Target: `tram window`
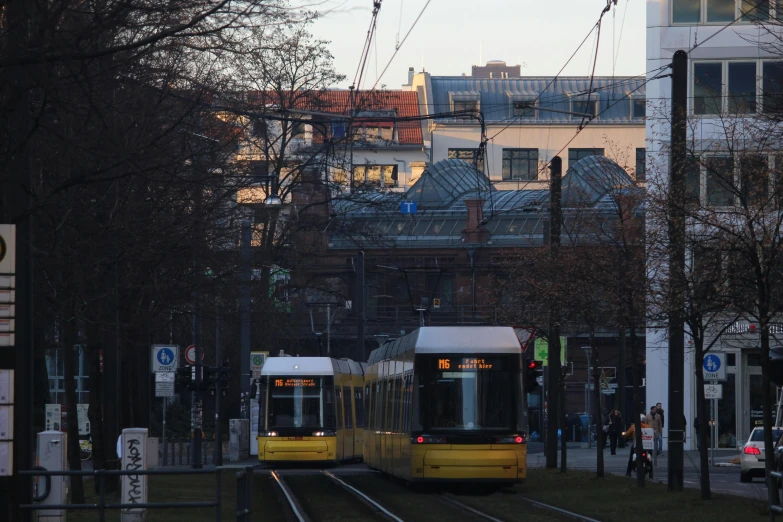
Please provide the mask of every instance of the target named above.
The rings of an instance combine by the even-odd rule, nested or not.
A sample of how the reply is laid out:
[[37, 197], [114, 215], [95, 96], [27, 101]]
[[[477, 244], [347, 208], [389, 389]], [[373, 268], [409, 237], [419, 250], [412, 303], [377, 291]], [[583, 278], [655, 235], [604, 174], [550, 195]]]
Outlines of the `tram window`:
[[387, 406], [386, 411], [384, 417], [384, 422], [383, 431], [390, 431], [392, 426], [394, 397], [393, 392], [393, 378], [387, 376], [386, 381], [386, 398]]
[[355, 388], [355, 399], [356, 421], [356, 428], [363, 428], [364, 426], [365, 413], [363, 396], [364, 392], [361, 388]]
[[353, 426], [352, 396], [350, 387], [343, 387], [343, 397], [345, 425], [346, 428], [352, 428]]
[[340, 388], [336, 386], [334, 390], [335, 390], [335, 403], [336, 425], [336, 429], [342, 429], [344, 426], [343, 422], [342, 405], [342, 396]]
[[331, 428], [335, 426], [335, 416], [333, 394], [333, 389], [329, 387], [324, 388], [325, 402], [326, 403], [324, 409], [325, 417], [324, 428]]
[[399, 429], [399, 422], [401, 414], [400, 410], [401, 402], [401, 390], [400, 377], [395, 377], [394, 404], [393, 430], [398, 433]]
[[440, 357], [433, 360], [430, 366], [422, 370], [430, 375], [426, 377], [429, 383], [422, 398], [426, 407], [421, 410], [421, 421], [424, 429], [479, 430], [490, 429], [511, 429], [514, 424], [513, 380], [508, 365], [508, 361], [503, 358], [448, 358]]
[[324, 424], [322, 403], [323, 399], [322, 388], [323, 381], [319, 378], [293, 378], [284, 377], [271, 380], [269, 388], [269, 399], [267, 424], [269, 428], [322, 428]]
[[375, 394], [374, 392], [373, 413], [374, 416], [373, 421], [373, 426], [375, 430], [381, 430], [380, 424], [381, 414], [384, 405], [382, 391], [382, 379], [379, 379], [376, 383]]

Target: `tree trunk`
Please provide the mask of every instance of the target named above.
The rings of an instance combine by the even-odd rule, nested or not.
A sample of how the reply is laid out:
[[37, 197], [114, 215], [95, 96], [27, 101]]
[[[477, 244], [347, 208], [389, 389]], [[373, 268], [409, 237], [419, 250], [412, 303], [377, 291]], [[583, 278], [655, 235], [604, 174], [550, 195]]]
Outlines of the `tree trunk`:
[[560, 469], [561, 473], [567, 473], [567, 417], [565, 405], [565, 371], [563, 368], [560, 373], [561, 374], [558, 385], [559, 391], [559, 412], [561, 436], [561, 460]]
[[696, 377], [697, 399], [697, 417], [699, 420], [699, 428], [697, 434], [699, 441], [700, 472], [701, 478], [700, 484], [702, 501], [711, 499], [710, 482], [710, 475], [707, 442], [707, 431], [704, 427], [709, 425], [707, 421], [708, 418], [704, 387], [704, 376], [700, 362], [704, 359], [704, 337], [700, 334], [694, 337], [696, 365], [696, 369], [695, 373]]
[[594, 332], [590, 332], [592, 378], [593, 386], [592, 392], [593, 398], [593, 413], [595, 421], [597, 459], [596, 464], [596, 469], [597, 477], [604, 478], [604, 452], [603, 448], [605, 435], [603, 431], [603, 419], [601, 409], [600, 373], [598, 370], [598, 350], [595, 340]]
[[[92, 461], [93, 469], [106, 469], [106, 442], [103, 415], [103, 377], [100, 367], [100, 357], [101, 345], [96, 343], [92, 337], [93, 342], [89, 344], [87, 352], [88, 360], [88, 371], [90, 386], [88, 418], [90, 422], [92, 445]], [[94, 480], [95, 493], [99, 495], [99, 480]]]
[[[79, 441], [77, 401], [75, 381], [74, 347], [77, 341], [77, 323], [72, 313], [67, 313], [65, 320], [61, 321], [63, 333], [63, 370], [65, 397], [65, 402], [67, 414], [67, 453], [70, 470], [81, 471], [81, 454]], [[71, 476], [71, 503], [78, 504], [84, 504], [84, 489], [81, 475]]]
[[768, 318], [766, 313], [758, 314], [762, 317], [761, 328], [762, 372], [764, 444], [765, 464], [765, 469], [769, 494], [769, 500], [770, 504], [779, 505], [779, 492], [777, 486], [777, 480], [771, 476], [771, 472], [775, 471], [774, 466], [774, 448], [775, 442], [772, 435], [772, 399], [771, 395], [768, 391], [771, 383], [770, 374], [770, 338]]
[[632, 375], [632, 390], [633, 404], [631, 410], [632, 419], [635, 427], [635, 448], [637, 468], [637, 487], [644, 488], [645, 484], [642, 457], [642, 438], [640, 417], [641, 413], [639, 408], [640, 402], [639, 383], [640, 379], [638, 365], [638, 345], [637, 341], [636, 328], [632, 326], [630, 330], [631, 353]]
[[626, 331], [624, 328], [620, 328], [618, 336], [618, 375], [617, 379], [618, 385], [617, 396], [617, 407], [622, 419], [626, 418], [625, 404], [626, 392], [626, 375], [625, 371], [626, 365]]

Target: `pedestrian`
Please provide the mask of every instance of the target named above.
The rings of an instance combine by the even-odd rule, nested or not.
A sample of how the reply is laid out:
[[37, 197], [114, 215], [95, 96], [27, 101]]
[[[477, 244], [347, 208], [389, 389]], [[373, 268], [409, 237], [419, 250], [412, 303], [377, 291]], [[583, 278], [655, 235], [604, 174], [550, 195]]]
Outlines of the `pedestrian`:
[[664, 411], [662, 407], [662, 403], [658, 402], [656, 406], [657, 411], [661, 418], [661, 422], [662, 432], [665, 427], [665, 416]]
[[623, 425], [622, 424], [622, 419], [619, 411], [616, 409], [611, 412], [609, 417], [608, 432], [610, 440], [610, 447], [611, 455], [616, 455], [616, 453], [618, 438], [622, 432]]
[[659, 457], [662, 453], [662, 421], [660, 415], [658, 414], [656, 406], [651, 406], [650, 412], [647, 416], [647, 424], [654, 429], [654, 450]]
[[[624, 434], [625, 439], [631, 441], [631, 447], [630, 451], [628, 464], [627, 469], [626, 476], [631, 476], [631, 472], [633, 468], [634, 461], [635, 445], [635, 424], [631, 424], [628, 430]], [[642, 429], [651, 427], [646, 423], [646, 417], [643, 413], [640, 414], [641, 420], [641, 427]]]

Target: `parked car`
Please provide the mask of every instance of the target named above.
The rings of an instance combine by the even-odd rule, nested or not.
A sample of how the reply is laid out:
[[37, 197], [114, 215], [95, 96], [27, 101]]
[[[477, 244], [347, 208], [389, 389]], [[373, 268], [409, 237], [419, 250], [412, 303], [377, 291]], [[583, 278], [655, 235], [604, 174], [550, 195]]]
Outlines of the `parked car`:
[[[753, 477], [765, 477], [764, 435], [761, 427], [753, 429], [748, 440], [742, 448], [741, 459], [740, 482], [750, 482]], [[783, 434], [783, 429], [774, 428], [773, 430], [773, 441], [778, 442]], [[777, 449], [776, 451], [776, 461], [777, 459]]]

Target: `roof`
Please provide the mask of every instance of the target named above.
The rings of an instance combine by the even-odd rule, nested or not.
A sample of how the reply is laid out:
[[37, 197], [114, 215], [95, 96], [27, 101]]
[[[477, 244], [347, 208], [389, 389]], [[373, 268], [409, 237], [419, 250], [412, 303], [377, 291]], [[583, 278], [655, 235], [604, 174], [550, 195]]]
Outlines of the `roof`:
[[457, 199], [468, 194], [486, 194], [494, 190], [488, 178], [469, 163], [456, 159], [446, 159], [438, 162], [426, 168], [423, 174], [406, 193], [406, 200], [416, 202], [419, 207], [425, 208], [429, 207], [442, 208], [451, 206]]
[[[554, 83], [552, 77], [485, 78], [473, 77], [445, 77], [432, 76], [431, 81], [435, 113], [451, 111], [451, 98], [456, 93], [474, 92], [478, 95], [480, 107], [486, 122], [507, 122], [514, 118], [512, 101], [534, 99], [540, 95], [537, 105], [564, 111], [571, 111], [570, 101], [573, 97], [582, 100], [591, 92], [591, 99], [598, 99], [600, 116], [595, 122], [604, 123], [644, 125], [644, 118], [632, 118], [632, 106], [630, 98], [645, 98], [645, 77], [595, 77], [590, 92], [591, 77], [559, 77]], [[571, 115], [539, 110], [535, 118], [523, 120], [527, 124], [574, 124], [575, 119]]]
[[606, 195], [618, 188], [634, 186], [633, 180], [625, 170], [612, 160], [600, 155], [594, 155], [579, 160], [570, 167], [562, 181], [562, 201], [564, 206], [593, 206]]
[[[397, 90], [354, 91], [355, 104], [351, 105], [350, 90], [324, 90], [301, 93], [292, 93], [289, 99], [278, 104], [302, 110], [331, 113], [341, 116], [349, 115], [352, 108], [358, 113], [361, 119], [379, 119], [387, 114], [393, 118], [418, 118], [420, 114], [418, 96], [417, 92]], [[420, 120], [415, 119], [411, 121], [396, 121], [398, 142], [404, 145], [423, 145], [423, 140]], [[254, 92], [247, 95], [251, 103], [274, 104], [279, 97], [273, 92]], [[383, 126], [384, 122], [380, 121], [378, 126]]]
[[288, 376], [305, 375], [335, 375], [334, 366], [331, 358], [325, 357], [269, 357], [265, 361], [261, 371], [261, 375], [267, 375], [271, 376], [278, 375]]
[[449, 327], [421, 327], [409, 334], [393, 341], [388, 342], [370, 354], [369, 363], [371, 364], [394, 357], [411, 350], [418, 354], [463, 354], [486, 353], [502, 353], [521, 354], [521, 346], [516, 333], [512, 327], [473, 326], [451, 326]]

